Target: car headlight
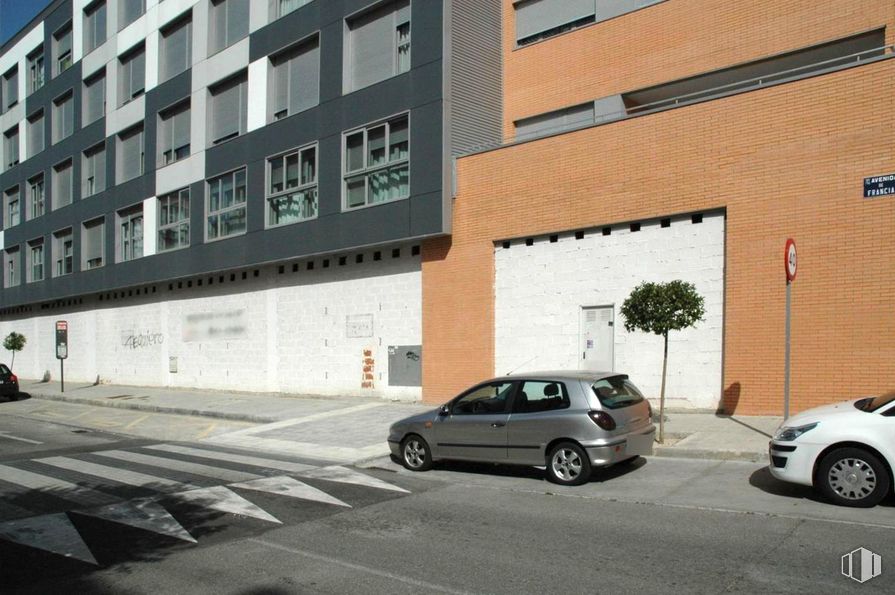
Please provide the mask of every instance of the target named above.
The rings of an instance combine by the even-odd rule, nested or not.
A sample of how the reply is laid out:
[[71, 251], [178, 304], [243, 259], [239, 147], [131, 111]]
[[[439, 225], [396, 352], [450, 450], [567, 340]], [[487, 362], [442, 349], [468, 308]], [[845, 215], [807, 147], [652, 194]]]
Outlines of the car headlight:
[[813, 429], [818, 426], [818, 422], [810, 424], [794, 427], [781, 427], [774, 438], [774, 440], [787, 442], [794, 440], [803, 434]]

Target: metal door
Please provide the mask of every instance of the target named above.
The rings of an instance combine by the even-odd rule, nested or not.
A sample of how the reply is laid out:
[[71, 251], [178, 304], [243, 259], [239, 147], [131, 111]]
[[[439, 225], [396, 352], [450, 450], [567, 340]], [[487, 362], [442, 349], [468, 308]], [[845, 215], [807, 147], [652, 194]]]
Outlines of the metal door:
[[614, 371], [614, 306], [603, 306], [601, 307], [585, 307], [581, 308], [580, 329], [580, 357], [579, 368], [584, 370], [605, 371]]

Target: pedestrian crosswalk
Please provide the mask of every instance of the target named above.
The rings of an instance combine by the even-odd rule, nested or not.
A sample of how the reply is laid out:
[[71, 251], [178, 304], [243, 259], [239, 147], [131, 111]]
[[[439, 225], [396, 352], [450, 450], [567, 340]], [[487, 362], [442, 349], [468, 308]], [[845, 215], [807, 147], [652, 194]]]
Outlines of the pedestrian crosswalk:
[[213, 511], [217, 516], [224, 515], [233, 523], [252, 522], [276, 526], [284, 523], [278, 512], [263, 508], [278, 500], [291, 502], [290, 507], [274, 506], [289, 511], [304, 505], [323, 515], [351, 509], [353, 500], [368, 502], [409, 494], [407, 489], [357, 470], [338, 465], [317, 466], [277, 456], [266, 456], [214, 446], [198, 447], [167, 443], [128, 448], [107, 449], [0, 464], [0, 492], [4, 504], [0, 509], [0, 541], [39, 550], [94, 565], [101, 564], [79, 527], [79, 517], [91, 518], [116, 527], [146, 531], [182, 542], [196, 543], [202, 528], [190, 526], [197, 521], [180, 509]]

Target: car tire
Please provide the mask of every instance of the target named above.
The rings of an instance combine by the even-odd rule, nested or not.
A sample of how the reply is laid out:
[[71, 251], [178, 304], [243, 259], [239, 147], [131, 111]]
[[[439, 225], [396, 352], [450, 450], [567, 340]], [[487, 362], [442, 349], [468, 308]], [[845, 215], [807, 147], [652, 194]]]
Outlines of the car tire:
[[820, 461], [815, 479], [815, 487], [828, 499], [837, 505], [868, 508], [875, 506], [884, 499], [889, 492], [891, 483], [888, 469], [876, 455], [864, 449], [853, 447], [845, 447], [831, 451]]
[[431, 469], [433, 462], [431, 449], [425, 439], [420, 436], [412, 433], [401, 442], [401, 463], [407, 469], [413, 471], [425, 471]]
[[548, 480], [554, 483], [571, 486], [581, 485], [589, 480], [591, 473], [591, 464], [585, 451], [578, 445], [572, 442], [562, 442], [553, 447], [549, 452], [546, 458], [546, 472]]

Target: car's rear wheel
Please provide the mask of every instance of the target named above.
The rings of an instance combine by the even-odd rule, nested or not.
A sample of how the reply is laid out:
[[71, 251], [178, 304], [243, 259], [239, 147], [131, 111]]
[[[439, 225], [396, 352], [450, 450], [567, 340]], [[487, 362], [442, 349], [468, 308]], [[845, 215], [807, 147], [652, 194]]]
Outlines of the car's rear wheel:
[[424, 471], [430, 469], [433, 463], [431, 450], [427, 442], [420, 436], [413, 434], [405, 438], [401, 444], [401, 460], [404, 467], [412, 471]]
[[562, 485], [580, 485], [589, 480], [591, 473], [591, 466], [585, 450], [573, 442], [563, 442], [553, 447], [547, 455], [546, 465], [547, 476], [550, 481]]
[[877, 505], [889, 493], [890, 477], [887, 469], [877, 456], [866, 450], [854, 447], [846, 447], [834, 450], [827, 454], [819, 464], [815, 481], [815, 485], [823, 495], [836, 504], [854, 507], [871, 507]]

